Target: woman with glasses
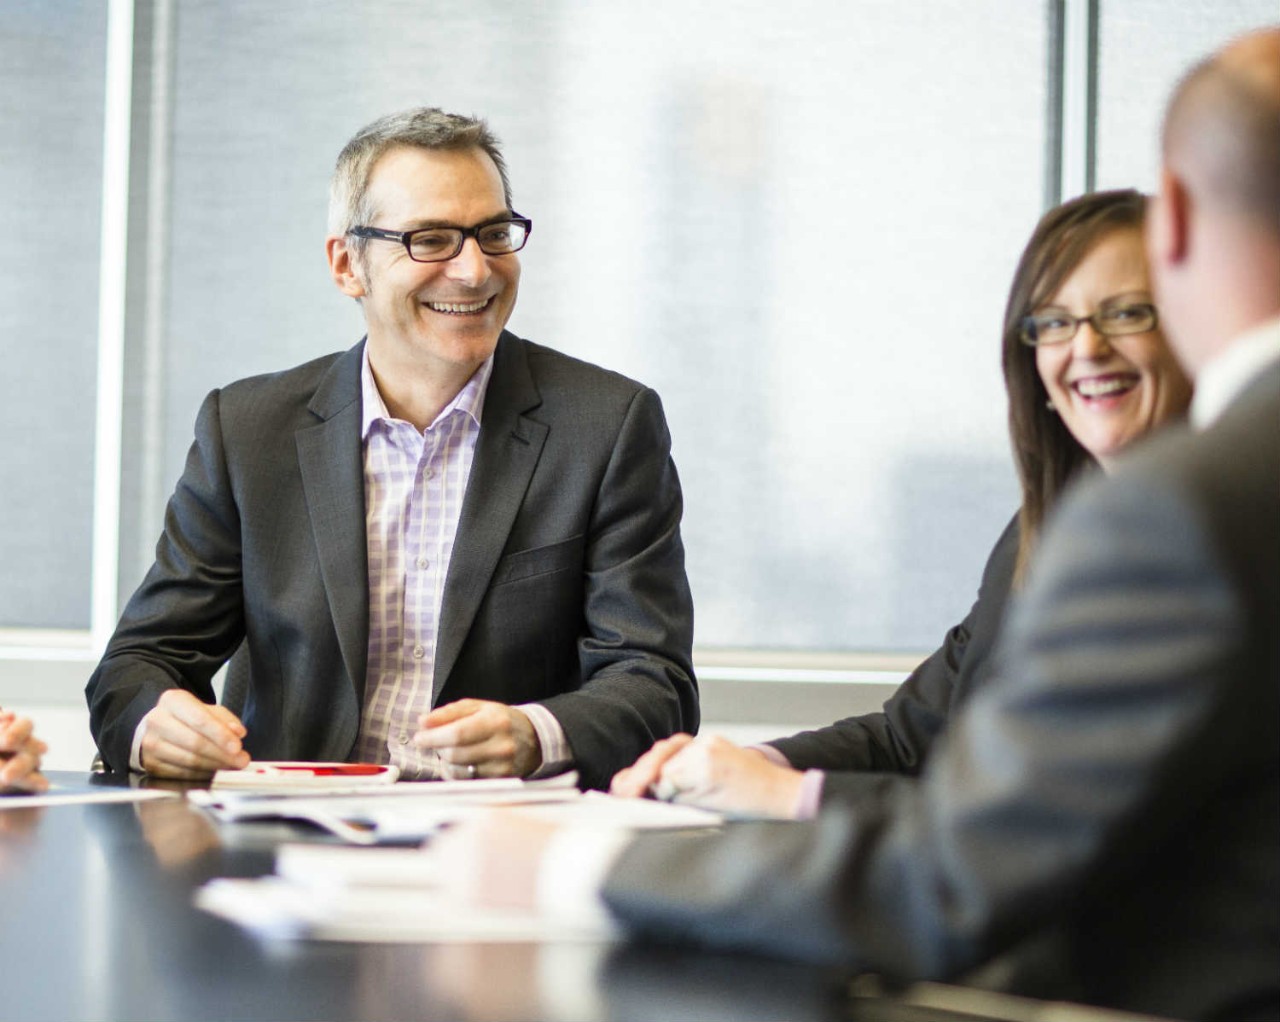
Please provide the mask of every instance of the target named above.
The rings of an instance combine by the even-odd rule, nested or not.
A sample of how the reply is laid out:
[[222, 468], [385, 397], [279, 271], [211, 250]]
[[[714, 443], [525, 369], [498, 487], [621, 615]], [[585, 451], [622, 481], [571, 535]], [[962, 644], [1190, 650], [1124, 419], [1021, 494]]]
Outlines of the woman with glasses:
[[45, 743], [35, 738], [31, 721], [0, 708], [0, 794], [19, 792], [40, 792], [47, 789], [48, 783], [40, 772], [41, 758], [47, 749]]
[[612, 781], [612, 793], [627, 796], [650, 795], [742, 815], [805, 819], [829, 801], [856, 799], [918, 774], [949, 716], [986, 677], [1008, 594], [1019, 584], [1048, 513], [1074, 478], [1096, 464], [1106, 471], [1126, 446], [1163, 422], [1185, 413], [1192, 389], [1161, 334], [1149, 284], [1142, 231], [1147, 200], [1140, 192], [1124, 190], [1086, 195], [1050, 210], [1037, 225], [1015, 272], [1004, 319], [1002, 361], [1008, 396], [1011, 439], [1023, 496], [1021, 508], [997, 542], [984, 571], [978, 598], [966, 619], [949, 631], [943, 645], [917, 668], [879, 712], [847, 718], [824, 728], [746, 749], [718, 737], [696, 739], [681, 734], [660, 742]]

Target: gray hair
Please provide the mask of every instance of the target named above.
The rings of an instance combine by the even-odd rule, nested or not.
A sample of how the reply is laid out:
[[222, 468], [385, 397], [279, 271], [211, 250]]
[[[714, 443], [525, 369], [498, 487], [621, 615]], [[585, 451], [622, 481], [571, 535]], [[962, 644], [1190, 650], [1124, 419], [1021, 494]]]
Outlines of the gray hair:
[[[414, 147], [432, 150], [459, 150], [479, 148], [492, 159], [500, 175], [506, 206], [511, 209], [510, 187], [505, 163], [496, 137], [483, 119], [447, 113], [438, 108], [420, 107], [385, 116], [364, 127], [345, 145], [338, 158], [331, 178], [328, 228], [330, 235], [344, 235], [352, 227], [369, 221], [375, 213], [368, 198], [368, 186], [373, 168], [385, 152], [398, 147]], [[351, 238], [352, 248], [357, 257], [364, 253], [365, 239]]]

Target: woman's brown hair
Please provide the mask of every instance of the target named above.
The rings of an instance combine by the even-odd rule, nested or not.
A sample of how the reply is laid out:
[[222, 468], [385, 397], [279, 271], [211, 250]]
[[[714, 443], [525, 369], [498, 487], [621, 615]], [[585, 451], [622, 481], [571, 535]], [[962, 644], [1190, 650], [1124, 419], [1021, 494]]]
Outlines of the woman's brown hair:
[[1070, 481], [1085, 467], [1096, 463], [1049, 405], [1047, 392], [1037, 370], [1035, 350], [1020, 340], [1023, 319], [1045, 303], [1103, 238], [1118, 229], [1141, 228], [1145, 217], [1147, 198], [1138, 191], [1128, 189], [1092, 193], [1069, 201], [1050, 210], [1040, 220], [1022, 254], [1013, 278], [1005, 314], [1002, 344], [1002, 364], [1009, 404], [1008, 419], [1013, 451], [1022, 491], [1022, 504], [1019, 514], [1020, 536], [1015, 579], [1020, 581], [1045, 518]]

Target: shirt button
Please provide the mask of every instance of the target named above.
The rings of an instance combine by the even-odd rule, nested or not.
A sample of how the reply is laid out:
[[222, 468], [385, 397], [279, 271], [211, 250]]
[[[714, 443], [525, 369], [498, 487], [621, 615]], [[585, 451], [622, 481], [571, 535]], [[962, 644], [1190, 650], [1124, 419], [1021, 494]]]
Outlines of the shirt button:
[[425, 655], [425, 648], [420, 645], [416, 645], [413, 649], [413, 655], [415, 659], [422, 659]]
[[420, 557], [416, 559], [416, 564], [419, 569], [424, 569], [424, 570], [428, 567], [429, 563], [428, 559], [425, 557]]
[[407, 732], [401, 732], [398, 737], [399, 744], [403, 745], [407, 744], [409, 740], [409, 736]]
[[433, 469], [429, 467], [424, 469], [423, 475], [424, 479], [432, 479], [435, 474]]

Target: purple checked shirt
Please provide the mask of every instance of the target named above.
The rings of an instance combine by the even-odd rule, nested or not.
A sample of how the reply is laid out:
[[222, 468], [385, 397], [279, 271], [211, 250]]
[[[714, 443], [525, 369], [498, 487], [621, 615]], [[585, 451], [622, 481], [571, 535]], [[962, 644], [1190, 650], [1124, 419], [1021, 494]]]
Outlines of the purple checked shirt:
[[[362, 427], [370, 615], [365, 697], [355, 755], [360, 762], [393, 763], [405, 778], [430, 778], [447, 772], [433, 751], [421, 752], [412, 741], [420, 715], [431, 709], [432, 683], [443, 590], [480, 427], [486, 391], [493, 364], [491, 356], [423, 432], [390, 415], [374, 380], [366, 348], [362, 368]], [[536, 776], [553, 773], [570, 765], [571, 755], [562, 729], [550, 711], [535, 703], [518, 707], [531, 719], [542, 747], [543, 763]]]

